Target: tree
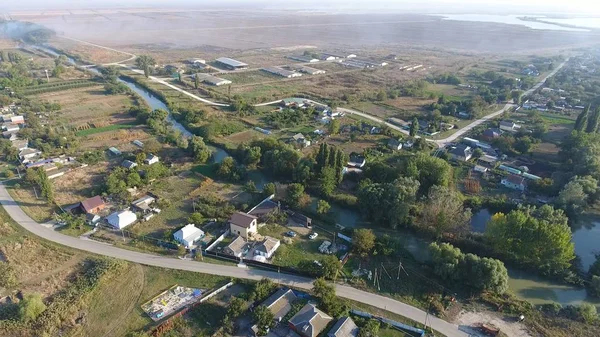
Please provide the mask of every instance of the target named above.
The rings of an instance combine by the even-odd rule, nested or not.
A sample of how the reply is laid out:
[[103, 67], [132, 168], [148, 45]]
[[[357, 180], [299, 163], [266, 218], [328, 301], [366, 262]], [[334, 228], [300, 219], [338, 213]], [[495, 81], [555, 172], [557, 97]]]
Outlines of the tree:
[[381, 325], [379, 321], [375, 319], [369, 319], [365, 324], [365, 325], [360, 328], [358, 333], [358, 337], [377, 337], [379, 332], [380, 327]]
[[144, 74], [144, 76], [148, 78], [150, 74], [150, 67], [154, 66], [157, 62], [151, 56], [145, 55], [141, 55], [136, 58], [136, 65], [138, 68], [143, 70]]
[[545, 205], [539, 208], [530, 207], [514, 210], [507, 214], [499, 213], [495, 214], [487, 225], [485, 236], [496, 251], [522, 263], [535, 267], [542, 271], [549, 272], [561, 272], [571, 267], [571, 261], [575, 258], [574, 247], [570, 228], [567, 223], [567, 218], [562, 210], [556, 210], [551, 206]]
[[294, 208], [298, 208], [304, 196], [304, 186], [300, 184], [296, 183], [295, 183], [288, 185], [288, 186], [286, 190], [286, 201], [290, 206]]
[[315, 296], [319, 301], [319, 304], [322, 309], [330, 314], [335, 317], [339, 317], [345, 315], [349, 309], [347, 304], [339, 299], [336, 295], [335, 288], [331, 285], [323, 278], [317, 278], [313, 283], [313, 287], [312, 291]]
[[379, 101], [383, 101], [387, 99], [387, 93], [382, 89], [380, 89], [377, 94], [376, 96], [376, 100]]
[[600, 107], [597, 107], [591, 115], [588, 120], [588, 123], [585, 131], [588, 133], [594, 133], [598, 131], [598, 127], [600, 122]]
[[598, 314], [597, 310], [595, 306], [589, 303], [584, 303], [578, 306], [578, 312], [582, 320], [587, 323], [591, 323], [595, 322], [598, 318]]
[[584, 208], [588, 206], [589, 202], [594, 200], [597, 192], [598, 185], [598, 181], [594, 178], [590, 176], [585, 176], [581, 177], [575, 176], [566, 184], [560, 192], [555, 202], [557, 207], [564, 209], [569, 215], [578, 215]]
[[417, 191], [419, 188], [419, 182], [414, 179], [406, 177], [401, 177], [390, 183], [374, 183], [368, 179], [361, 181], [358, 188], [357, 196], [359, 207], [363, 216], [371, 220], [376, 223], [383, 223], [392, 228], [396, 228], [400, 225], [406, 224], [408, 220], [410, 208], [415, 199]]
[[267, 197], [273, 195], [275, 195], [276, 191], [276, 185], [273, 183], [268, 183], [264, 185], [263, 190], [262, 192], [263, 196]]
[[461, 250], [447, 243], [431, 243], [429, 249], [434, 273], [445, 281], [463, 285], [471, 288], [480, 292], [485, 291], [491, 291], [498, 294], [502, 294], [508, 290], [508, 273], [503, 263], [499, 260], [487, 258], [481, 258], [473, 254], [463, 254]]
[[19, 304], [19, 316], [22, 321], [28, 323], [36, 320], [38, 316], [42, 314], [46, 310], [46, 306], [43, 302], [41, 296], [38, 294], [28, 294]]
[[202, 137], [196, 136], [195, 135], [191, 137], [188, 148], [193, 155], [196, 162], [200, 163], [204, 163], [210, 158], [211, 152], [204, 142]]
[[420, 216], [418, 218], [418, 224], [424, 228], [433, 228], [438, 238], [447, 233], [461, 233], [468, 230], [471, 214], [470, 209], [465, 209], [463, 205], [463, 201], [459, 192], [452, 190], [447, 187], [438, 186], [434, 186], [430, 189], [427, 200], [424, 203]]
[[162, 146], [157, 140], [152, 138], [144, 142], [143, 149], [145, 153], [155, 154], [159, 152], [162, 148]]
[[195, 89], [198, 89], [200, 84], [200, 81], [199, 74], [195, 74], [194, 77], [194, 85]]
[[515, 104], [520, 105], [521, 103], [521, 97], [523, 93], [523, 92], [519, 90], [515, 90], [511, 92], [511, 97], [514, 103]]
[[419, 122], [417, 117], [414, 117], [410, 127], [409, 135], [414, 138], [417, 134], [419, 129]]
[[362, 257], [366, 257], [373, 249], [375, 247], [375, 243], [376, 237], [372, 230], [368, 229], [358, 229], [354, 231], [352, 238], [352, 243], [353, 251]]
[[274, 323], [274, 315], [268, 307], [261, 305], [254, 309], [253, 316], [259, 331], [258, 332], [259, 336], [264, 336], [268, 333], [269, 329], [273, 327]]
[[317, 203], [317, 213], [320, 214], [327, 214], [331, 208], [331, 207], [327, 201], [323, 200], [319, 200]]
[[408, 167], [411, 165], [418, 170], [417, 179], [420, 184], [419, 191], [421, 195], [427, 195], [431, 187], [435, 185], [442, 186], [448, 186], [452, 178], [452, 166], [446, 161], [440, 158], [434, 157], [424, 153], [419, 153], [408, 162], [405, 172], [408, 172]]
[[320, 262], [322, 266], [322, 277], [329, 279], [335, 279], [342, 266], [341, 262], [336, 256], [332, 255], [328, 255], [322, 258]]
[[253, 301], [260, 302], [267, 298], [275, 288], [275, 284], [269, 279], [264, 278], [259, 281], [255, 283], [254, 288], [250, 296], [250, 300]]
[[579, 131], [584, 131], [587, 127], [589, 115], [590, 105], [588, 105], [578, 116], [577, 118], [574, 126], [574, 130]]
[[337, 185], [336, 173], [333, 167], [323, 167], [320, 174], [319, 181], [319, 185], [320, 193], [325, 196], [331, 195], [335, 189]]
[[338, 134], [340, 130], [341, 124], [339, 119], [333, 119], [329, 124], [329, 128], [330, 134], [335, 135], [337, 135]]
[[142, 186], [142, 181], [140, 176], [138, 172], [134, 171], [129, 173], [126, 178], [128, 188], [129, 187], [138, 187]]

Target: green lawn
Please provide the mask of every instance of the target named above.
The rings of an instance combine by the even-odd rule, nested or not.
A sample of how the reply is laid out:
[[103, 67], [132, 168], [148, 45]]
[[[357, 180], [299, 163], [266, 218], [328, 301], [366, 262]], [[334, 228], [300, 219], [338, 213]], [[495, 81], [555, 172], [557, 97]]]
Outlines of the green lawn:
[[551, 124], [567, 124], [565, 125], [574, 124], [575, 120], [569, 117], [552, 114], [541, 114], [541, 118], [545, 121]]
[[[301, 262], [318, 260], [322, 259], [325, 255], [321, 254], [318, 249], [322, 242], [328, 239], [324, 233], [319, 233], [319, 237], [315, 240], [311, 240], [299, 234], [294, 238], [292, 238], [292, 244], [286, 244], [282, 242], [281, 246], [276, 252], [273, 258], [273, 264], [281, 266], [298, 267]], [[283, 241], [286, 232], [291, 230], [289, 228], [275, 224], [270, 224], [259, 229], [259, 234], [266, 235], [279, 239]]]
[[85, 129], [87, 130], [81, 130], [77, 132], [76, 131], [76, 136], [87, 136], [95, 134], [109, 131], [113, 131], [121, 129], [127, 129], [132, 128], [136, 126], [135, 124], [112, 124], [114, 125], [109, 125], [104, 127]]

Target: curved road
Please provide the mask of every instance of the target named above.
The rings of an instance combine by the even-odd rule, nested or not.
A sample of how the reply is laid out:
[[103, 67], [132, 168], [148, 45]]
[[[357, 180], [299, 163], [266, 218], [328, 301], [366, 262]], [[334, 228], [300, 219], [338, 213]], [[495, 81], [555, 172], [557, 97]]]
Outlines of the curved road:
[[[127, 250], [107, 244], [89, 240], [85, 240], [65, 235], [36, 222], [27, 215], [23, 211], [10, 195], [4, 185], [0, 183], [0, 202], [13, 220], [28, 231], [47, 240], [66, 246], [96, 254], [124, 260], [145, 265], [217, 275], [235, 278], [258, 280], [264, 278], [268, 278], [283, 284], [304, 289], [311, 289], [313, 279], [268, 271], [184, 260]], [[345, 285], [336, 285], [337, 294], [342, 297], [374, 306], [403, 316], [418, 322], [423, 322], [426, 316], [425, 312], [409, 305], [386, 297], [356, 289]], [[428, 321], [432, 328], [450, 337], [467, 337], [467, 334], [459, 330], [457, 326], [430, 315]]]

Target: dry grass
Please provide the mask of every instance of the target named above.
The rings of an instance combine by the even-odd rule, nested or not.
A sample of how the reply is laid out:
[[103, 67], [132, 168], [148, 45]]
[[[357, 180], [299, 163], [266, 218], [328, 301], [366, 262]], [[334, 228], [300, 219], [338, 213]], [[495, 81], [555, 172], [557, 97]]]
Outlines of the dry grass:
[[62, 109], [58, 112], [52, 115], [52, 123], [69, 125], [76, 127], [90, 124], [100, 126], [104, 126], [110, 124], [120, 124], [134, 121], [133, 117], [126, 113], [128, 109], [132, 104], [131, 98], [125, 95], [105, 95], [102, 86], [96, 86], [69, 90], [45, 93], [34, 97], [37, 99], [61, 104]]
[[121, 61], [129, 58], [129, 56], [125, 54], [97, 47], [87, 44], [79, 43], [74, 41], [61, 38], [56, 38], [51, 41], [53, 46], [70, 54], [76, 55], [80, 56], [83, 60], [101, 64], [109, 63]]
[[37, 222], [45, 222], [50, 220], [54, 211], [53, 207], [48, 204], [45, 199], [38, 199], [32, 187], [26, 187], [14, 188], [14, 183], [12, 184], [7, 184], [7, 189], [15, 201], [20, 205], [24, 212]]
[[80, 201], [91, 196], [88, 192], [101, 184], [102, 184], [108, 170], [108, 162], [104, 162], [95, 165], [77, 169], [70, 172], [63, 176], [56, 178], [53, 182], [56, 203], [60, 205], [69, 205]]

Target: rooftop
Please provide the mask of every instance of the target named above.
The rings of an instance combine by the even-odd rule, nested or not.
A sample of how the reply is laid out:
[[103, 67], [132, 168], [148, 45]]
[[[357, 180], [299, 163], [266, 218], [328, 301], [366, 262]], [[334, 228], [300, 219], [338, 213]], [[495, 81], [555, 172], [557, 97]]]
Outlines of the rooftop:
[[330, 337], [355, 337], [358, 335], [359, 329], [353, 320], [349, 317], [341, 317], [336, 323], [328, 333], [327, 336]]
[[237, 212], [233, 214], [232, 214], [229, 220], [229, 222], [235, 225], [242, 227], [249, 228], [251, 225], [253, 221], [257, 219], [257, 217], [246, 213], [241, 212]]
[[88, 213], [92, 210], [96, 208], [105, 204], [103, 200], [100, 196], [96, 196], [86, 199], [81, 202], [81, 206], [84, 210], [84, 211]]
[[257, 245], [256, 249], [263, 252], [268, 253], [272, 251], [280, 242], [280, 240], [267, 236], [266, 236], [264, 241]]
[[513, 184], [519, 185], [525, 183], [525, 178], [521, 176], [512, 174], [505, 178], [508, 182], [509, 182]]
[[312, 337], [316, 337], [321, 331], [323, 331], [328, 324], [333, 318], [318, 309], [312, 304], [308, 303], [300, 311], [289, 320], [289, 323], [295, 327], [297, 331], [302, 331], [304, 335]]
[[188, 224], [176, 232], [174, 233], [174, 237], [183, 240], [190, 242], [195, 240], [199, 237], [203, 236], [204, 232], [196, 227], [195, 226], [194, 224]]
[[226, 248], [230, 249], [231, 250], [236, 254], [241, 253], [243, 250], [247, 243], [245, 239], [241, 236], [237, 236]]
[[226, 64], [233, 67], [246, 67], [249, 65], [245, 63], [237, 60], [226, 57], [221, 57], [215, 60], [220, 63]]
[[294, 293], [291, 289], [283, 288], [277, 291], [268, 298], [261, 304], [270, 309], [276, 319], [279, 317], [283, 317], [291, 310], [293, 302], [298, 299]]

